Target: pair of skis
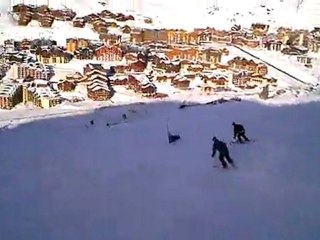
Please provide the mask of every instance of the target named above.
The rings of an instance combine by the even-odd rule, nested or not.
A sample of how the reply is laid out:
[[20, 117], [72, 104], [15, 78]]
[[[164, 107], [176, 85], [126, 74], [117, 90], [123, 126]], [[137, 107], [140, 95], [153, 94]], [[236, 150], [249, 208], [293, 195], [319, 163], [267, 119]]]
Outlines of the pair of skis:
[[229, 165], [225, 168], [220, 164], [217, 164], [213, 165], [213, 168], [219, 168], [227, 170], [230, 169], [236, 169], [239, 168], [235, 165], [233, 165], [227, 164]]

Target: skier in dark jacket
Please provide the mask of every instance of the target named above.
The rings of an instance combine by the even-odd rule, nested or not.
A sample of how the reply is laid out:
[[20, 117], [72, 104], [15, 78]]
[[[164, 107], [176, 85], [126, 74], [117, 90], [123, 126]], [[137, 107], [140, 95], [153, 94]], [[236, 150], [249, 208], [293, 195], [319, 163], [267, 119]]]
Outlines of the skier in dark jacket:
[[238, 142], [243, 143], [243, 139], [245, 141], [249, 141], [249, 140], [245, 134], [245, 130], [243, 126], [244, 125], [238, 124], [237, 125], [234, 121], [232, 124], [234, 128], [234, 139], [237, 139]]
[[229, 154], [229, 151], [227, 146], [224, 142], [219, 140], [215, 137], [212, 138], [213, 142], [212, 155], [211, 155], [213, 159], [217, 150], [219, 153], [219, 159], [222, 164], [223, 168], [227, 168], [228, 165], [226, 164], [228, 163], [233, 166], [234, 166], [234, 163]]

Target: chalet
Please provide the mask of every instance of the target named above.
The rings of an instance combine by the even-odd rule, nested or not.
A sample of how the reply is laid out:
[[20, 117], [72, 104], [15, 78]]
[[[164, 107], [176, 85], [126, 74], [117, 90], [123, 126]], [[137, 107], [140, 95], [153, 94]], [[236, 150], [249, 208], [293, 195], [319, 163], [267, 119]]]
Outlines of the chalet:
[[212, 73], [208, 73], [202, 74], [200, 75], [202, 79], [206, 86], [210, 86], [214, 88], [218, 88], [216, 87], [223, 88], [227, 88], [229, 81], [228, 82], [228, 77], [227, 75], [223, 75], [218, 73], [210, 72]]
[[109, 87], [107, 83], [99, 80], [95, 79], [88, 85], [87, 86], [87, 94], [89, 99], [96, 101], [105, 101], [109, 100], [112, 96], [112, 92]]
[[312, 63], [312, 57], [308, 57], [307, 55], [301, 55], [297, 56], [297, 61], [300, 63], [307, 65], [311, 65]]
[[6, 40], [4, 42], [4, 50], [6, 53], [15, 51], [15, 44], [14, 40], [10, 39]]
[[63, 80], [59, 82], [58, 81], [57, 87], [58, 85], [58, 89], [64, 92], [69, 92], [74, 91], [76, 87], [76, 83], [72, 81], [68, 80]]
[[46, 109], [53, 107], [61, 103], [62, 101], [61, 97], [58, 91], [57, 91], [50, 87], [37, 87], [35, 88], [31, 87], [31, 90], [29, 90], [33, 95], [33, 103], [37, 106]]
[[290, 47], [286, 47], [282, 49], [281, 52], [282, 54], [289, 55], [300, 55], [304, 53], [302, 53], [298, 50]]
[[156, 69], [157, 69], [163, 72], [168, 73], [179, 73], [181, 69], [181, 65], [180, 61], [164, 61], [162, 60], [157, 66], [156, 64]]
[[76, 83], [82, 82], [80, 81], [83, 79], [83, 75], [81, 73], [77, 72], [73, 73], [75, 74], [70, 74], [66, 75], [65, 79], [68, 81]]
[[33, 12], [26, 10], [28, 11], [23, 11], [18, 14], [19, 16], [18, 21], [18, 25], [21, 26], [27, 26], [32, 20]]
[[167, 41], [170, 44], [185, 44], [189, 43], [189, 35], [187, 31], [183, 30], [168, 30], [167, 33], [168, 36]]
[[170, 82], [178, 75], [176, 74], [161, 74], [163, 75], [159, 75], [156, 77], [156, 81], [159, 82], [169, 82], [170, 80]]
[[97, 19], [99, 20], [95, 20], [92, 24], [93, 26], [93, 30], [98, 33], [101, 34], [107, 33], [108, 29], [108, 25], [107, 24], [104, 20], [100, 19]]
[[0, 109], [7, 109], [7, 110], [11, 109], [16, 105], [22, 102], [22, 87], [20, 84], [14, 83], [0, 83]]
[[99, 34], [99, 39], [105, 43], [105, 44], [110, 46], [111, 45], [116, 45], [120, 43], [121, 43], [122, 40], [122, 36], [120, 35], [115, 34], [103, 33], [104, 34]]
[[115, 14], [108, 10], [104, 10], [98, 15], [103, 18], [114, 19], [116, 18], [116, 14]]
[[18, 13], [26, 11], [33, 11], [32, 6], [26, 5], [22, 3], [18, 4], [16, 4], [12, 6], [12, 12], [14, 13]]
[[70, 53], [74, 53], [78, 48], [85, 48], [89, 47], [90, 43], [90, 40], [82, 38], [69, 38], [67, 39], [66, 40], [66, 51]]
[[142, 30], [134, 29], [133, 29], [130, 34], [130, 42], [132, 42], [134, 44], [142, 43], [143, 41], [143, 32]]
[[276, 51], [281, 51], [283, 46], [283, 45], [282, 41], [276, 40], [270, 40], [272, 41], [268, 41], [264, 43], [263, 42], [263, 47], [267, 49], [267, 50]]
[[74, 56], [76, 59], [83, 60], [92, 60], [94, 58], [95, 54], [93, 50], [87, 47], [85, 48], [78, 48], [78, 49], [74, 51]]
[[238, 87], [242, 87], [246, 86], [247, 83], [250, 82], [252, 75], [252, 73], [247, 71], [234, 71], [232, 77], [232, 82], [234, 86]]
[[100, 61], [121, 61], [123, 57], [123, 53], [120, 47], [116, 46], [105, 46], [105, 45], [96, 49], [95, 52], [96, 59]]
[[127, 20], [125, 15], [121, 13], [118, 13], [115, 18], [116, 21], [123, 22]]
[[60, 9], [56, 10], [52, 10], [52, 13], [56, 20], [61, 21], [72, 21], [76, 16], [76, 12], [73, 11], [69, 9]]
[[307, 44], [308, 49], [310, 52], [314, 52], [318, 53], [320, 49], [320, 41], [314, 39], [310, 39]]
[[258, 73], [262, 75], [266, 75], [268, 71], [268, 69], [266, 65], [264, 64], [258, 64], [256, 63], [252, 60], [248, 60], [244, 58], [239, 57], [235, 57], [235, 58], [229, 61], [228, 62], [229, 67], [234, 69], [241, 70], [245, 70], [250, 71], [256, 73]]
[[208, 84], [203, 84], [205, 85], [201, 86], [201, 90], [205, 93], [209, 95], [216, 90], [215, 89], [213, 86], [212, 86]]
[[179, 76], [176, 76], [173, 80], [172, 78], [171, 85], [174, 86], [176, 88], [183, 90], [187, 90], [189, 88], [190, 84], [190, 80], [183, 76], [177, 75]]
[[252, 48], [258, 48], [256, 47], [260, 46], [260, 40], [258, 39], [243, 39], [243, 41], [242, 41], [245, 46]]
[[43, 13], [45, 14], [38, 13], [38, 20], [40, 24], [41, 28], [42, 27], [50, 28], [52, 26], [55, 19], [54, 15], [51, 14], [53, 13]]
[[16, 43], [16, 48], [20, 50], [20, 51], [23, 50], [29, 50], [31, 47], [31, 40], [25, 39], [21, 40], [23, 41], [17, 42]]
[[130, 34], [132, 30], [128, 25], [124, 25], [126, 26], [121, 27], [121, 31], [126, 34]]
[[148, 17], [145, 17], [144, 19], [144, 23], [148, 24], [152, 24], [153, 22], [152, 18]]
[[134, 21], [135, 20], [134, 16], [130, 15], [129, 15], [127, 16], [126, 17], [127, 21]]
[[116, 73], [125, 73], [128, 66], [126, 65], [116, 65], [111, 67], [115, 68], [114, 69]]
[[81, 82], [92, 82], [94, 80], [99, 80], [104, 82], [108, 82], [109, 81], [106, 73], [106, 70], [103, 71], [96, 69], [93, 70], [89, 72], [86, 72], [81, 80]]
[[41, 64], [42, 63], [24, 63], [22, 64], [13, 64], [12, 67], [12, 77], [15, 79], [24, 79], [29, 76], [36, 79], [44, 79], [48, 80], [52, 78], [55, 74], [55, 73], [54, 69], [50, 66]]
[[211, 63], [212, 64], [216, 64], [221, 62], [222, 54], [222, 52], [218, 50], [210, 48], [208, 48], [199, 52], [199, 60], [205, 62]]
[[105, 69], [102, 64], [98, 64], [90, 63], [88, 64], [86, 64], [83, 69], [83, 74], [85, 75], [90, 72], [94, 70], [98, 70], [102, 72], [105, 72]]
[[128, 78], [128, 88], [133, 90], [136, 92], [142, 93], [142, 95], [147, 96], [151, 96], [155, 94], [157, 89], [156, 87], [145, 74], [130, 74]]
[[92, 14], [87, 15], [83, 17], [84, 21], [89, 23], [93, 23], [95, 21], [99, 19], [102, 19], [96, 14], [92, 13]]
[[218, 63], [219, 64], [215, 64], [216, 69], [225, 70], [229, 70], [229, 65], [228, 64], [224, 64]]
[[[141, 37], [141, 42], [167, 42], [168, 38], [168, 31], [165, 29], [145, 29], [141, 31], [137, 30], [132, 30], [139, 34], [140, 31]], [[140, 41], [136, 41], [137, 43]]]
[[255, 73], [259, 74], [260, 75], [264, 76], [268, 74], [268, 68], [266, 64], [260, 63], [262, 64], [257, 64], [255, 71]]
[[84, 28], [86, 23], [87, 22], [83, 19], [85, 18], [83, 18], [78, 17], [74, 19], [72, 23], [73, 25], [73, 27], [78, 28]]
[[138, 55], [137, 53], [129, 52], [124, 54], [124, 59], [127, 64], [132, 63], [130, 62], [134, 62], [138, 60]]
[[147, 97], [154, 96], [156, 93], [157, 88], [156, 87], [152, 82], [148, 82], [144, 84], [141, 84], [140, 87], [140, 91], [142, 94], [142, 95]]
[[127, 71], [134, 72], [142, 72], [144, 71], [146, 67], [146, 63], [140, 60], [137, 60], [137, 61], [129, 63], [127, 69]]
[[110, 82], [112, 86], [117, 85], [127, 85], [128, 81], [128, 76], [126, 75], [121, 75], [115, 74], [117, 75], [114, 75], [110, 77], [109, 78]]
[[165, 52], [167, 57], [172, 60], [174, 59], [187, 60], [197, 60], [198, 50], [194, 48], [174, 48], [169, 50], [168, 50]]
[[35, 39], [31, 41], [31, 47], [30, 45], [31, 50], [35, 50], [39, 47], [46, 47], [50, 48], [56, 46], [57, 46], [57, 41], [49, 39], [42, 38], [40, 39]]
[[251, 29], [250, 30], [252, 31], [253, 35], [258, 36], [263, 36], [267, 34], [265, 33], [267, 33], [269, 29], [269, 25], [259, 23], [255, 23], [251, 25]]
[[70, 62], [72, 58], [72, 54], [71, 54], [67, 52], [63, 49], [58, 47], [54, 47], [50, 48], [38, 48], [36, 51], [36, 57], [39, 62], [45, 64], [61, 64]]
[[258, 74], [254, 74], [251, 76], [250, 83], [251, 85], [260, 86], [265, 85], [267, 81], [267, 80], [268, 79], [263, 76]]
[[[148, 55], [148, 62], [150, 62], [154, 65], [156, 65], [160, 63], [160, 61], [164, 61], [169, 60], [166, 55], [166, 54], [162, 52], [158, 52], [154, 50], [151, 50], [149, 54]], [[149, 46], [150, 48], [150, 45]]]

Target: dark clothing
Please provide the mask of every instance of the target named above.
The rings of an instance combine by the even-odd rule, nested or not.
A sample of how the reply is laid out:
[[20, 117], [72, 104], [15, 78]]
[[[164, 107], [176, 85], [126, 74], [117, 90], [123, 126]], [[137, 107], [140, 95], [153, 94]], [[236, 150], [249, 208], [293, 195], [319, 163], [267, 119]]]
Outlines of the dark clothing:
[[213, 145], [212, 152], [212, 156], [213, 158], [218, 150], [219, 154], [219, 159], [223, 167], [226, 168], [228, 162], [231, 165], [235, 164], [234, 163], [229, 154], [229, 151], [227, 146], [224, 142], [217, 140], [215, 140]]
[[243, 126], [240, 124], [233, 124], [234, 128], [234, 138], [238, 140], [241, 144], [243, 141], [243, 140], [248, 141], [250, 140], [246, 137], [245, 132], [245, 130]]

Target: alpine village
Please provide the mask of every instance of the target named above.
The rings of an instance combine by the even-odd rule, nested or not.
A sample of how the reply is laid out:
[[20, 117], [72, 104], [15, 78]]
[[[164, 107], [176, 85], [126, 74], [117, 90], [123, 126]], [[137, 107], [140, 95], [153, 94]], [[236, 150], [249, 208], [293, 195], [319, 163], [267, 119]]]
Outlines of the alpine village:
[[68, 38], [64, 45], [59, 45], [56, 40], [43, 38], [27, 39], [7, 39], [0, 44], [0, 108], [9, 110], [20, 104], [31, 104], [41, 108], [50, 108], [66, 102], [97, 101], [112, 101], [116, 94], [124, 94], [137, 97], [139, 99], [165, 99], [177, 93], [196, 93], [200, 95], [214, 95], [225, 93], [255, 95], [264, 100], [283, 93], [279, 87], [278, 79], [272, 76], [269, 65], [254, 58], [244, 57], [240, 54], [236, 54], [229, 49], [262, 49], [266, 51], [275, 51], [285, 55], [295, 55], [296, 62], [306, 68], [311, 68], [313, 63], [310, 53], [318, 53], [320, 48], [320, 28], [310, 32], [305, 30], [295, 30], [282, 27], [271, 33], [267, 24], [253, 23], [250, 29], [244, 29], [239, 25], [235, 25], [229, 30], [219, 30], [209, 27], [188, 31], [181, 29], [157, 29], [146, 27], [154, 21], [150, 18], [144, 18], [144, 27], [135, 27], [135, 18], [131, 15], [116, 13], [107, 10], [80, 17], [70, 9], [56, 10], [45, 6], [17, 5], [13, 6], [12, 12], [19, 26], [26, 26], [32, 22], [38, 22], [40, 27], [50, 29], [56, 21], [63, 21], [75, 28], [89, 28], [98, 35], [98, 39], [76, 38]]

